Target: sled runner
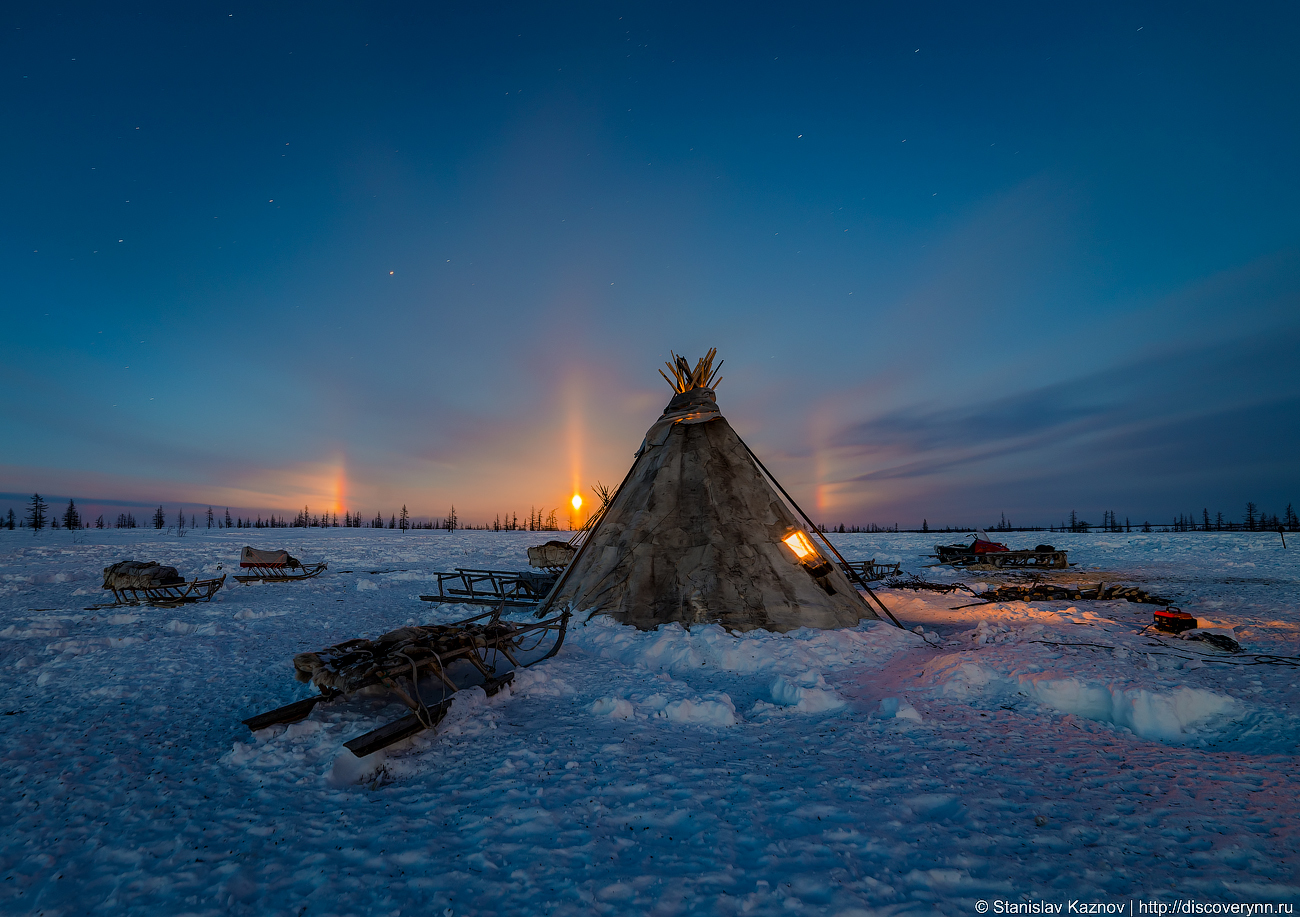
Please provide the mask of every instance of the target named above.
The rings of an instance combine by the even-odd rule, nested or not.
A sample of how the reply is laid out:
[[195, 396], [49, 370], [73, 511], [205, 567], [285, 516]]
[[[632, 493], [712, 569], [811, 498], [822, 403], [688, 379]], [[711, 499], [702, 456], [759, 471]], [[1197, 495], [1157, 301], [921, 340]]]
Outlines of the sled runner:
[[259, 550], [246, 545], [241, 552], [240, 567], [251, 572], [234, 576], [237, 581], [247, 583], [255, 581], [270, 582], [287, 582], [312, 578], [318, 575], [327, 568], [327, 563], [309, 564], [305, 565], [284, 550]]
[[126, 605], [145, 604], [167, 607], [208, 600], [223, 586], [225, 574], [217, 578], [184, 580], [173, 567], [150, 562], [123, 561], [104, 568], [104, 579], [102, 588], [112, 590], [116, 604]]
[[568, 611], [538, 622], [518, 623], [502, 620], [502, 608], [454, 623], [404, 627], [373, 640], [357, 639], [294, 657], [295, 678], [314, 685], [321, 694], [243, 720], [252, 731], [305, 719], [317, 705], [347, 698], [364, 689], [382, 685], [392, 698], [407, 706], [412, 713], [344, 743], [356, 756], [362, 757], [436, 725], [446, 714], [457, 691], [478, 685], [490, 697], [512, 681], [516, 671], [554, 655], [562, 645], [569, 616]]

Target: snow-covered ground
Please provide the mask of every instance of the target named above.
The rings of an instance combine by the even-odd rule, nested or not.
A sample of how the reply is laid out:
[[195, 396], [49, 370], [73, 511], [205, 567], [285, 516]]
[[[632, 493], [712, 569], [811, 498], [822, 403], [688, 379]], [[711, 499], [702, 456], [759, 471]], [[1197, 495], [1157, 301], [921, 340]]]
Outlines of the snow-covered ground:
[[[0, 533], [0, 907], [7, 913], [274, 914], [975, 914], [977, 901], [1128, 901], [1293, 902], [1300, 896], [1299, 668], [1140, 632], [1153, 608], [1121, 602], [1012, 603], [957, 610], [970, 596], [881, 590], [882, 598], [915, 634], [872, 621], [850, 631], [731, 635], [714, 626], [643, 633], [599, 619], [573, 628], [562, 651], [494, 698], [465, 691], [438, 730], [358, 760], [341, 743], [405, 712], [374, 699], [320, 707], [307, 721], [250, 735], [240, 719], [311, 694], [291, 676], [293, 654], [404, 625], [466, 616], [468, 608], [418, 602], [436, 570], [460, 566], [522, 569], [530, 535], [332, 529], [171, 533], [144, 531]], [[1300, 538], [1284, 553], [1277, 535], [1050, 535], [1095, 580], [1139, 584], [1236, 637], [1245, 653], [1300, 657]], [[159, 560], [188, 574], [230, 572], [244, 543], [330, 561], [329, 573], [305, 584], [226, 586], [211, 603], [170, 609], [102, 607], [101, 568], [118, 559]], [[982, 577], [921, 568], [935, 535], [836, 535], [848, 558], [897, 562], [932, 579], [979, 581]], [[1010, 536], [1013, 546], [1033, 546], [1035, 535]]]

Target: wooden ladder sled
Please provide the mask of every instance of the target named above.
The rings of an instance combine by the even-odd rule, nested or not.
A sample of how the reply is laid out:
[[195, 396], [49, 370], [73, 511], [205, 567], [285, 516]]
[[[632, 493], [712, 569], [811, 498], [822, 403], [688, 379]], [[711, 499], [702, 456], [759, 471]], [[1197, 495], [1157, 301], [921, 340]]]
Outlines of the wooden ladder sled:
[[872, 582], [899, 575], [901, 571], [901, 564], [881, 564], [875, 563], [874, 559], [859, 562], [853, 561], [846, 561], [839, 566], [852, 581], [855, 574], [865, 582]]
[[[242, 720], [253, 731], [306, 719], [318, 704], [344, 699], [363, 689], [381, 684], [412, 713], [344, 743], [355, 756], [362, 757], [437, 725], [450, 708], [455, 692], [478, 685], [490, 697], [512, 681], [516, 671], [555, 655], [562, 645], [569, 616], [567, 612], [529, 624], [501, 620], [502, 607], [492, 611], [454, 623], [404, 627], [373, 640], [357, 639], [294, 657], [295, 678], [314, 684], [321, 694]], [[420, 679], [433, 683], [421, 689]]]
[[225, 582], [225, 573], [216, 578], [185, 580], [178, 575], [174, 567], [160, 565], [155, 562], [123, 561], [104, 568], [103, 589], [112, 590], [115, 605], [133, 605], [146, 604], [164, 607], [171, 607], [201, 601], [209, 601]]
[[327, 568], [327, 563], [304, 564], [284, 550], [268, 551], [255, 549], [246, 545], [241, 551], [240, 568], [251, 572], [234, 575], [237, 581], [243, 583], [258, 581], [265, 582], [288, 582], [307, 579], [317, 576]]
[[208, 579], [195, 579], [191, 581], [145, 587], [111, 587], [115, 597], [115, 604], [126, 605], [146, 604], [163, 607], [171, 607], [201, 601], [208, 601], [223, 586], [225, 574], [218, 578]]
[[420, 600], [435, 603], [453, 603], [535, 608], [550, 591], [559, 576], [555, 573], [527, 571], [521, 572], [463, 568], [457, 568], [451, 573], [437, 572], [438, 594], [419, 595]]

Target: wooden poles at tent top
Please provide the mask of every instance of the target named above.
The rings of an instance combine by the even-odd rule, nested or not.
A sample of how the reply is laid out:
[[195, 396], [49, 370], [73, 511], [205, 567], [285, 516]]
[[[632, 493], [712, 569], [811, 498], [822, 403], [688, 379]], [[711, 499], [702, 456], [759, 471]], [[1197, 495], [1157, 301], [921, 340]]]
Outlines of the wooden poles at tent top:
[[687, 360], [671, 351], [673, 362], [665, 364], [675, 377], [670, 379], [661, 369], [661, 374], [677, 393], [684, 393], [697, 388], [715, 389], [721, 380], [720, 376], [715, 377], [724, 361], [719, 361], [717, 370], [713, 370], [713, 361], [716, 355], [716, 348], [711, 348], [706, 355], [698, 360], [693, 371]]

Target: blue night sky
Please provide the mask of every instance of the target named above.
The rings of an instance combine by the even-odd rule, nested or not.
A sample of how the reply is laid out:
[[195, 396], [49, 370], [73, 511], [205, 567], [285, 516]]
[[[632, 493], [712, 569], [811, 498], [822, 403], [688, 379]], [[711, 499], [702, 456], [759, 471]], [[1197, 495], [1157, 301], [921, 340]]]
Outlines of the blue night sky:
[[34, 491], [115, 515], [119, 504], [288, 512], [299, 509], [442, 515], [453, 502], [467, 522], [564, 503], [575, 487], [617, 483], [670, 392], [655, 370], [672, 349], [693, 359], [715, 345], [725, 361], [719, 403], [735, 428], [815, 516], [830, 523], [1055, 523], [1074, 510], [1096, 523], [1104, 510], [1157, 522], [1204, 507], [1238, 519], [1249, 499], [1275, 514], [1300, 497], [1300, 110], [1300, 21], [1295, 4], [917, 4], [828, 6], [685, 4], [447, 5], [13, 4], [3, 12], [0, 237], [0, 510]]

